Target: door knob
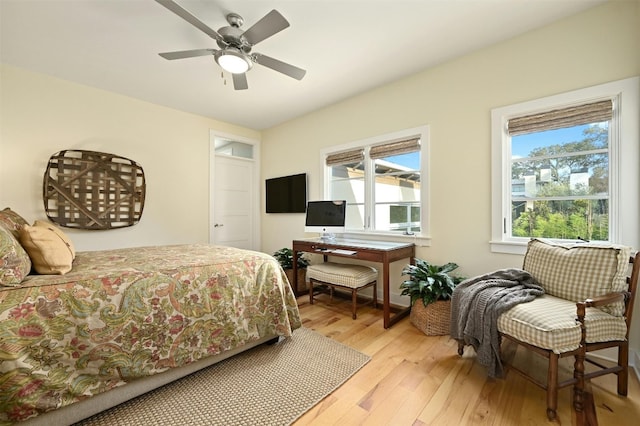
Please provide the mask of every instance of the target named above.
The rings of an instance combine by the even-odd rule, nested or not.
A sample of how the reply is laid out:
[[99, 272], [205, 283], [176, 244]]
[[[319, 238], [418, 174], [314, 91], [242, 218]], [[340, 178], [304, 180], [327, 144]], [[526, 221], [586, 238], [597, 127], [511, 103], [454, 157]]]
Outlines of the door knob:
[[214, 223], [214, 227], [221, 227], [225, 225], [216, 223], [215, 225]]

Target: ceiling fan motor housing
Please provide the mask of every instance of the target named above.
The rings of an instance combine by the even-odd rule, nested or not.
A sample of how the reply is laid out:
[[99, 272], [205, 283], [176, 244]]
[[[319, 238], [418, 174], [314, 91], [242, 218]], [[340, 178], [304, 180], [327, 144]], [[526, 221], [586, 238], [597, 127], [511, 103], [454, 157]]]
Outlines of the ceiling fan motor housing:
[[245, 53], [251, 53], [252, 46], [243, 35], [244, 31], [240, 29], [244, 22], [243, 18], [239, 15], [234, 13], [230, 13], [225, 17], [230, 25], [219, 29], [218, 32], [222, 37], [223, 41], [218, 40], [217, 43], [219, 47], [223, 49], [231, 46], [236, 48]]

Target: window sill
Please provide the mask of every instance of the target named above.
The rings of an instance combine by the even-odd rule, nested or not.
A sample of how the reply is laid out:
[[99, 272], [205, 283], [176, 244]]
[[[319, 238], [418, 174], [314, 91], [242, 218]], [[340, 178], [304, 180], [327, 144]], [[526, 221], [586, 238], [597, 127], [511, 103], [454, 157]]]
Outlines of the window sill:
[[431, 246], [431, 237], [420, 235], [421, 234], [408, 235], [385, 233], [364, 232], [348, 231], [343, 234], [343, 238], [351, 238], [355, 239], [377, 241], [400, 242], [405, 243], [412, 242], [417, 246], [425, 246], [423, 247]]
[[523, 255], [526, 253], [528, 240], [526, 241], [490, 241], [491, 249], [492, 253], [503, 253], [508, 254]]

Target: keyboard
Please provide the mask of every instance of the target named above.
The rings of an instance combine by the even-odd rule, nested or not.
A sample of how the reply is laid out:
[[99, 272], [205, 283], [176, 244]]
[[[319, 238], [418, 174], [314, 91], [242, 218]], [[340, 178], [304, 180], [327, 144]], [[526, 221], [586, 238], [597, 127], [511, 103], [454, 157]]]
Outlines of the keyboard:
[[335, 249], [331, 252], [335, 254], [349, 255], [353, 255], [357, 253], [356, 251], [340, 249]]

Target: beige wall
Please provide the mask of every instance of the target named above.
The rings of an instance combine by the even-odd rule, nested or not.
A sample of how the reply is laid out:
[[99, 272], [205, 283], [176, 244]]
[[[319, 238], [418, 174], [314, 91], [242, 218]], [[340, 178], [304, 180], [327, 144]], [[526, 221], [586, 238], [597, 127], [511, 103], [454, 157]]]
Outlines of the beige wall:
[[140, 163], [145, 171], [147, 187], [145, 208], [140, 223], [132, 227], [106, 231], [82, 231], [65, 228], [79, 250], [92, 250], [132, 246], [200, 242], [209, 242], [209, 142], [211, 129], [253, 139], [260, 139], [259, 132], [99, 90], [7, 66], [2, 66], [0, 78], [1, 89], [0, 108], [0, 208], [12, 207], [29, 221], [46, 218], [42, 200], [42, 181], [47, 162], [51, 154], [66, 149], [82, 149], [106, 152], [124, 156]]
[[[129, 246], [208, 241], [209, 202], [209, 129], [253, 139], [262, 139], [261, 179], [307, 171], [311, 198], [320, 198], [320, 149], [428, 123], [431, 131], [431, 247], [418, 247], [418, 256], [439, 263], [454, 261], [461, 265], [461, 272], [469, 276], [504, 267], [521, 266], [522, 257], [490, 253], [490, 109], [640, 74], [640, 8], [637, 1], [613, 1], [597, 8], [366, 93], [263, 132], [259, 132], [10, 67], [0, 66], [0, 208], [11, 206], [31, 221], [45, 216], [42, 201], [42, 178], [49, 155], [63, 149], [86, 149], [110, 152], [136, 160], [144, 167], [147, 179], [147, 201], [141, 222], [134, 227], [111, 231], [68, 231], [79, 251]], [[291, 239], [303, 237], [303, 214], [262, 214], [262, 250], [268, 253], [291, 245]], [[631, 344], [640, 349], [640, 308], [636, 306], [636, 318]], [[397, 293], [402, 265], [399, 261], [392, 271], [392, 290]]]
[[[501, 268], [521, 266], [522, 256], [490, 253], [491, 215], [490, 110], [494, 108], [620, 79], [640, 75], [640, 12], [638, 2], [613, 2], [428, 70], [329, 107], [263, 132], [262, 178], [307, 171], [311, 199], [321, 198], [321, 164], [318, 152], [323, 148], [426, 124], [430, 125], [431, 159], [431, 201], [430, 205], [432, 246], [418, 248], [417, 255], [436, 263], [457, 262], [465, 275], [471, 276]], [[262, 250], [269, 252], [291, 244], [291, 239], [303, 237], [304, 215], [262, 215]], [[633, 344], [640, 348], [640, 321], [636, 321]], [[396, 292], [402, 279], [396, 268], [391, 289]], [[291, 151], [295, 152], [295, 161], [291, 161]]]

